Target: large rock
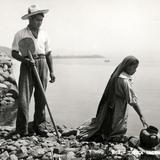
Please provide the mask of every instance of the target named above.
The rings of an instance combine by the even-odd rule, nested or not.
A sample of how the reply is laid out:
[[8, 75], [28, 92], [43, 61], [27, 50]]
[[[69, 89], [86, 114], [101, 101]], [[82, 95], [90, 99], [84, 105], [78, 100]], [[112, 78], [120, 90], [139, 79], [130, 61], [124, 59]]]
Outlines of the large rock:
[[16, 81], [14, 77], [13, 70], [12, 61], [10, 57], [8, 57], [8, 54], [0, 50], [0, 126], [14, 126], [16, 118], [17, 110], [17, 105], [18, 91]]

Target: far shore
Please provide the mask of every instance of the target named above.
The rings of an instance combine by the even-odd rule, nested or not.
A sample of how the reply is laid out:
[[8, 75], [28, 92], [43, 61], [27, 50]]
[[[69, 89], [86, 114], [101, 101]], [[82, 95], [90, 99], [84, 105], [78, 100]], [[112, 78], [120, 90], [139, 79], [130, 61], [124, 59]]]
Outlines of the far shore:
[[99, 55], [57, 55], [52, 57], [59, 59], [57, 58], [67, 58], [65, 59], [69, 58], [67, 59], [76, 58], [105, 58], [103, 56]]
[[[70, 54], [66, 55], [62, 55], [58, 54], [57, 55], [53, 55], [53, 58], [59, 59], [63, 58], [61, 59], [65, 59], [80, 58], [106, 58], [104, 56], [96, 54], [89, 54], [77, 55], [79, 54], [75, 55]], [[11, 53], [11, 49], [7, 47], [1, 46], [0, 47], [0, 52], [2, 55], [6, 55], [4, 54], [8, 55], [8, 57], [12, 58]]]

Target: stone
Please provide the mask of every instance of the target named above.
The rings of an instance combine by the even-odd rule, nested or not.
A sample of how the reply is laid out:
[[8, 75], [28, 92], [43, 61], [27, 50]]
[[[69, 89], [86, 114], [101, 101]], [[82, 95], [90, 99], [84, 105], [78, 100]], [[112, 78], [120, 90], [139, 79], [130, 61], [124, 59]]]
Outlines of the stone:
[[42, 155], [44, 156], [40, 159], [45, 160], [49, 160], [49, 157], [46, 155]]
[[64, 152], [64, 148], [63, 147], [59, 145], [58, 147], [57, 145], [57, 147], [53, 149], [53, 153], [58, 154], [60, 154]]
[[12, 145], [8, 145], [6, 148], [7, 150], [12, 151], [17, 150], [17, 147]]
[[66, 153], [72, 152], [76, 152], [80, 149], [78, 148], [65, 148], [64, 151]]
[[68, 152], [66, 156], [67, 158], [67, 160], [71, 160], [75, 158], [76, 158], [75, 155], [75, 153], [71, 151], [69, 152]]
[[[6, 84], [0, 83], [0, 88], [3, 89], [4, 87], [4, 89], [8, 88]], [[0, 82], [4, 81], [5, 79], [3, 77], [0, 79], [2, 81]], [[3, 78], [3, 80], [2, 79]]]
[[44, 155], [45, 154], [45, 150], [42, 148], [40, 148], [37, 150], [38, 156]]
[[100, 149], [98, 150], [88, 150], [86, 156], [88, 158], [92, 158], [90, 159], [97, 158], [97, 159], [100, 158], [98, 159], [102, 158], [101, 159], [105, 157], [105, 153], [104, 150]]
[[16, 155], [18, 158], [19, 159], [27, 158], [28, 156], [28, 154], [26, 153], [24, 153], [20, 151], [19, 150], [16, 154]]
[[31, 156], [30, 156], [25, 159], [27, 160], [33, 160], [35, 159]]
[[21, 149], [22, 153], [28, 154], [26, 153], [28, 152], [26, 147], [24, 146], [22, 146]]
[[70, 136], [72, 135], [75, 136], [77, 135], [77, 130], [75, 129], [71, 129], [73, 130], [67, 130], [62, 132], [62, 137], [65, 136], [69, 137]]
[[11, 160], [18, 160], [18, 158], [15, 154], [11, 154], [9, 158]]
[[29, 145], [29, 142], [27, 140], [23, 139], [19, 139], [18, 142], [21, 146]]
[[0, 155], [0, 159], [3, 160], [7, 160], [9, 157], [9, 155], [7, 151], [6, 151], [1, 154]]

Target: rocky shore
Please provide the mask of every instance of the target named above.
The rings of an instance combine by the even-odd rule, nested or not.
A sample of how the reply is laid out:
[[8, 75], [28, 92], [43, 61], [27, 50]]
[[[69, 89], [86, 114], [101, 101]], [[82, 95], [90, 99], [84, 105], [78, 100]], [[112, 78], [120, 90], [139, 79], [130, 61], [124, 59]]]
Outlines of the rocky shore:
[[11, 131], [12, 127], [0, 127], [0, 160], [19, 160], [17, 159], [25, 160], [140, 160], [156, 160], [160, 159], [160, 153], [157, 147], [157, 150], [147, 151], [137, 146], [132, 146], [135, 145], [135, 140], [133, 136], [133, 139], [124, 143], [107, 143], [85, 142], [80, 142], [76, 139], [77, 129], [69, 129], [65, 126], [61, 127], [57, 126], [60, 137], [59, 141], [55, 135], [54, 129], [48, 121], [47, 125], [48, 137], [41, 137], [33, 133], [32, 135], [24, 137], [17, 137], [7, 138], [8, 133]]

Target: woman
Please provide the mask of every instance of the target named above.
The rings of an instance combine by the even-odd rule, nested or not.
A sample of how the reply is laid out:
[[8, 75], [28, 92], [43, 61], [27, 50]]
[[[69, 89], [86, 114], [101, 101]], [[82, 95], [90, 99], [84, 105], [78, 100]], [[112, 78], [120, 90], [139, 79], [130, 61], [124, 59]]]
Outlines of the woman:
[[127, 131], [127, 125], [128, 111], [127, 104], [130, 104], [138, 114], [143, 125], [143, 126], [147, 126], [147, 124], [144, 118], [137, 102], [137, 98], [132, 88], [132, 80], [131, 76], [135, 73], [139, 63], [138, 59], [133, 56], [128, 56], [120, 63], [112, 74], [106, 87], [102, 97], [99, 104], [96, 116], [89, 124], [86, 124], [80, 127], [79, 128], [79, 133], [77, 137], [81, 140], [108, 141], [123, 141], [123, 137], [124, 138]]

